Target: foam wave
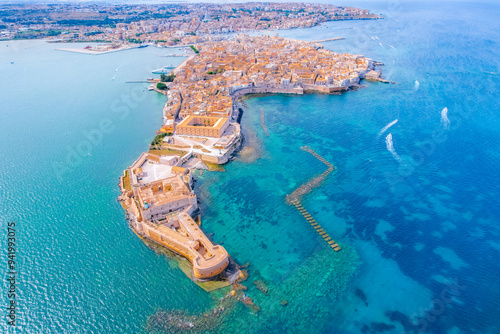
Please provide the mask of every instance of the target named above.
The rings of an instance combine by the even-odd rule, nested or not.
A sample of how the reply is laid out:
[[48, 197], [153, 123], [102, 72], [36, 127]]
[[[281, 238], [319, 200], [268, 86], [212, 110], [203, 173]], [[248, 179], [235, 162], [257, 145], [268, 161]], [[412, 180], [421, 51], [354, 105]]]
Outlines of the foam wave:
[[393, 146], [392, 134], [390, 133], [389, 133], [386, 138], [386, 144], [387, 148], [391, 153], [393, 156], [398, 162], [402, 162], [401, 158], [398, 155], [395, 151], [394, 147]]
[[386, 131], [392, 126], [398, 122], [398, 119], [395, 120], [388, 124], [383, 128], [381, 130], [377, 135], [377, 139]]
[[449, 129], [450, 125], [450, 122], [447, 116], [448, 110], [448, 109], [446, 106], [441, 112], [441, 125], [442, 125], [444, 129]]

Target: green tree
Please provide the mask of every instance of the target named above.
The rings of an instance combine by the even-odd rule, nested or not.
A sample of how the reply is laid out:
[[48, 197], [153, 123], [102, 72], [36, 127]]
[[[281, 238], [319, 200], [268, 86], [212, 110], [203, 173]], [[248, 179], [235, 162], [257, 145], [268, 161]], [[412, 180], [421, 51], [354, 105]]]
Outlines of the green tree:
[[138, 44], [142, 43], [142, 41], [138, 39], [132, 38], [128, 38], [127, 41], [131, 43], [135, 43]]
[[158, 147], [163, 141], [163, 140], [167, 134], [165, 133], [161, 133], [157, 135], [156, 135], [152, 141], [151, 144], [152, 148], [153, 147], [159, 148]]
[[198, 51], [193, 45], [190, 45], [190, 47], [195, 53], [199, 53], [199, 49]]
[[159, 82], [158, 84], [157, 82], [156, 88], [160, 90], [168, 90], [168, 87], [166, 86], [167, 85], [161, 82]]
[[176, 75], [172, 73], [168, 75], [162, 74], [160, 76], [160, 81], [163, 82], [173, 82], [176, 76]]

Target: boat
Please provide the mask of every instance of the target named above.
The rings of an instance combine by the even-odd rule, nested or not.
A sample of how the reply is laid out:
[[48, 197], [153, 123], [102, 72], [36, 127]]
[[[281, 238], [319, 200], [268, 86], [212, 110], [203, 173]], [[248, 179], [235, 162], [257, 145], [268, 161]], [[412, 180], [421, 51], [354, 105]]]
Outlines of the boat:
[[155, 84], [152, 84], [148, 86], [148, 90], [150, 91], [154, 90], [155, 86]]
[[172, 66], [165, 66], [165, 67], [158, 69], [152, 71], [153, 74], [167, 74], [171, 72], [172, 71], [170, 70], [175, 68]]

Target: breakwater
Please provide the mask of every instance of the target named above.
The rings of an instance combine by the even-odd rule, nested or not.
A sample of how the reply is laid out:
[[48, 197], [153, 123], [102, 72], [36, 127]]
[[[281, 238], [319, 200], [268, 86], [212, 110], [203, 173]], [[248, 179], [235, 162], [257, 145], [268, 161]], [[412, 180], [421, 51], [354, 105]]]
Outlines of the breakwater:
[[310, 180], [306, 183], [302, 185], [293, 192], [286, 197], [288, 204], [292, 204], [294, 200], [300, 201], [302, 197], [306, 194], [311, 193], [312, 189], [318, 187], [324, 180], [328, 175], [336, 169], [334, 165], [329, 162], [307, 146], [300, 147], [302, 150], [310, 153], [314, 156], [319, 160], [328, 166], [328, 169], [318, 176]]
[[319, 40], [312, 41], [318, 43], [330, 41], [342, 40], [346, 39], [343, 37], [334, 37], [336, 38], [331, 38]]
[[300, 148], [303, 150], [310, 153], [323, 163], [328, 166], [327, 170], [318, 176], [310, 180], [298, 188], [288, 196], [287, 194], [287, 202], [298, 210], [313, 228], [324, 240], [332, 248], [337, 252], [341, 250], [341, 248], [312, 216], [302, 205], [300, 199], [306, 194], [310, 193], [312, 189], [318, 187], [330, 173], [336, 170], [335, 166], [329, 162], [313, 150], [306, 146]]
[[341, 250], [341, 248], [330, 236], [314, 218], [309, 214], [307, 210], [306, 211], [298, 200], [295, 199], [291, 202], [310, 224], [314, 229], [324, 240], [327, 244], [337, 252]]

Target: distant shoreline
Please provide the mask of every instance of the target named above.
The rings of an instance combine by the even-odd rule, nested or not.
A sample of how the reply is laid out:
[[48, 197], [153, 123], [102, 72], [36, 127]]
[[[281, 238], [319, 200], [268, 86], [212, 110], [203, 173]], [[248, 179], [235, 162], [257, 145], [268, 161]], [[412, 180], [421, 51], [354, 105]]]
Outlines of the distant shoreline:
[[123, 45], [119, 47], [114, 49], [100, 51], [98, 50], [87, 49], [71, 48], [57, 48], [54, 50], [63, 51], [77, 53], [87, 54], [94, 55], [98, 55], [105, 54], [122, 51], [133, 49], [136, 49], [142, 47], [139, 45], [135, 46], [127, 45]]

